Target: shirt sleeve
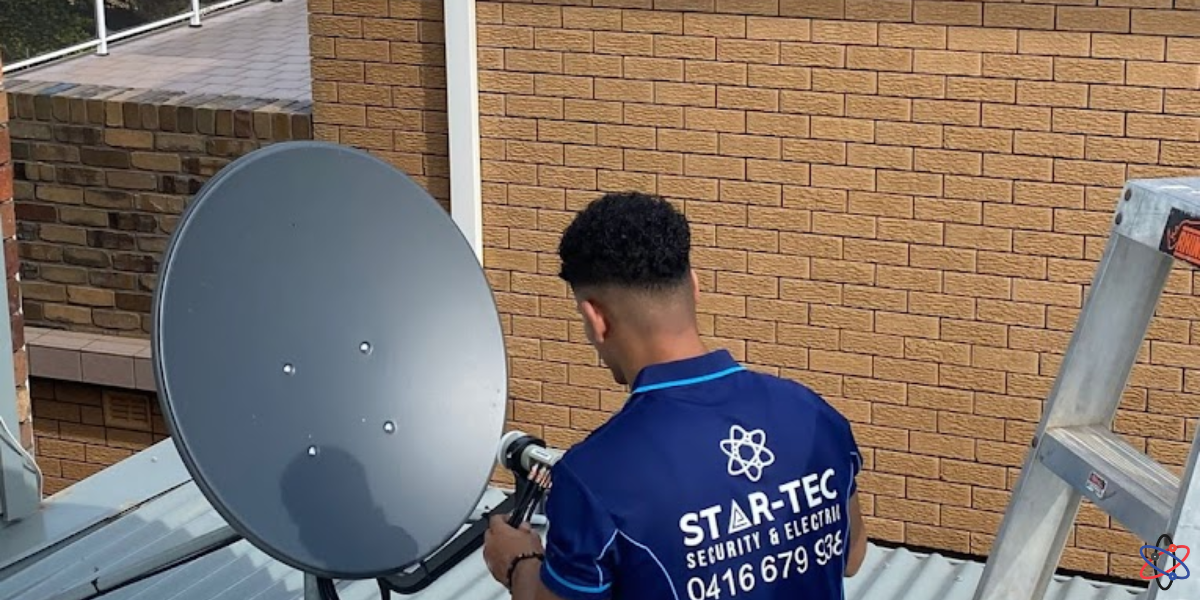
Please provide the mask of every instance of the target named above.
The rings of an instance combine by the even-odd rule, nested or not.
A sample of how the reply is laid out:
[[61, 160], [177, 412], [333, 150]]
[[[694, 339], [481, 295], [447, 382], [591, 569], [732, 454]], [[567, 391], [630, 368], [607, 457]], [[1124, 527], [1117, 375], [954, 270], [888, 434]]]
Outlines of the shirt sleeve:
[[618, 531], [610, 515], [563, 462], [559, 462], [552, 471], [552, 486], [546, 501], [546, 513], [549, 524], [545, 547], [545, 556], [541, 571], [541, 579], [548, 589], [564, 600], [600, 600], [610, 597], [612, 583], [613, 545]]
[[843, 421], [845, 429], [846, 442], [850, 472], [850, 481], [848, 489], [847, 500], [855, 494], [857, 490], [857, 478], [863, 467], [863, 460], [852, 429], [851, 423], [843, 417]]

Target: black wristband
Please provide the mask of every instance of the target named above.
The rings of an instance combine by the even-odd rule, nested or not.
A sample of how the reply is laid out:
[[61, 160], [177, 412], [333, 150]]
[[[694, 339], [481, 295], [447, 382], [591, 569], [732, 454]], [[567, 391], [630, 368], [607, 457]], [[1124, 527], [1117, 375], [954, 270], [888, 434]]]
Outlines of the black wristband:
[[527, 559], [532, 559], [543, 560], [544, 558], [543, 554], [539, 552], [529, 552], [517, 556], [513, 559], [508, 568], [507, 575], [507, 586], [511, 591], [513, 576], [518, 565], [523, 561]]

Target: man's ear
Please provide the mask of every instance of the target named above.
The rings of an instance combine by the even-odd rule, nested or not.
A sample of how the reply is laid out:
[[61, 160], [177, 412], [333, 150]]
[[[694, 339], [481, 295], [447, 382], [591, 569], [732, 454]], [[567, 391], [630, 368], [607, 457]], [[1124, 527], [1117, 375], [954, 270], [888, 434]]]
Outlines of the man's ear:
[[608, 328], [607, 320], [603, 308], [591, 298], [582, 298], [577, 301], [580, 314], [584, 320], [585, 328], [592, 337], [592, 343], [602, 343], [607, 336]]
[[693, 294], [695, 305], [699, 306], [700, 302], [699, 290], [700, 288], [699, 282], [698, 275], [694, 268], [690, 270], [693, 289]]

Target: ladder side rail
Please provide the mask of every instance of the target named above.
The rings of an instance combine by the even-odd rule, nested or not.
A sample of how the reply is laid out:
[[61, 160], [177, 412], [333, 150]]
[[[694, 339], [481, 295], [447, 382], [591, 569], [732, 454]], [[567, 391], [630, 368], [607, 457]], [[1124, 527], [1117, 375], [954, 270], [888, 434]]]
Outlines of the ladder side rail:
[[1039, 438], [1048, 428], [1092, 425], [1106, 427], [1110, 426], [1173, 265], [1171, 258], [1124, 236], [1114, 230], [1098, 268], [1093, 284], [1063, 358], [1037, 433]]
[[1080, 493], [1057, 476], [1030, 453], [1025, 462], [997, 536], [994, 541], [973, 600], [1030, 600], [1043, 598], [1055, 572], [1080, 505]]

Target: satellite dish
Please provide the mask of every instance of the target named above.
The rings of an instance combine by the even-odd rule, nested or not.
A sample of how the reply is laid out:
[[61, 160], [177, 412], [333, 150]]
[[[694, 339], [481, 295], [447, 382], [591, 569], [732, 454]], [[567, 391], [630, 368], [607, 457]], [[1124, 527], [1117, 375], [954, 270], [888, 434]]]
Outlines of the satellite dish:
[[322, 578], [365, 579], [395, 574], [429, 556], [451, 538], [471, 515], [487, 484], [505, 419], [507, 376], [504, 342], [494, 298], [476, 256], [445, 210], [409, 177], [366, 152], [322, 142], [285, 142], [269, 146], [235, 160], [207, 182], [184, 212], [164, 256], [154, 301], [153, 360], [160, 398], [175, 445], [199, 489], [235, 532], [280, 562]]

